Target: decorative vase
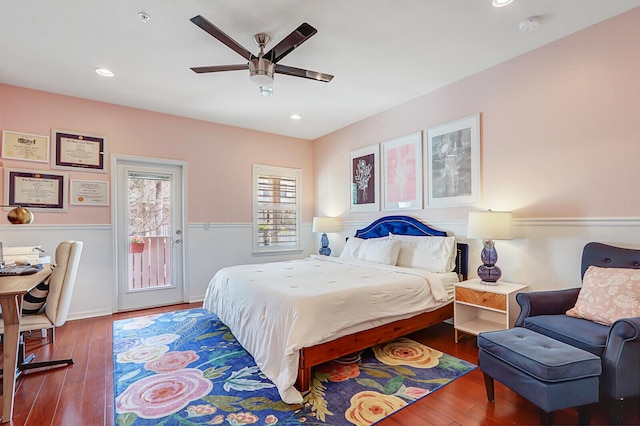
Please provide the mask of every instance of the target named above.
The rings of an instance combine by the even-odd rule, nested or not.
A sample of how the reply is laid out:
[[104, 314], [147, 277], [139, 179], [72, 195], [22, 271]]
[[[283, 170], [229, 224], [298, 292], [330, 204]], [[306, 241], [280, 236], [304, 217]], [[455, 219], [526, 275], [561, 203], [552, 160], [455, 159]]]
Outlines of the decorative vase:
[[145, 243], [143, 242], [144, 243], [131, 242], [130, 245], [130, 253], [141, 253], [144, 251]]
[[483, 249], [481, 253], [481, 259], [483, 264], [479, 266], [477, 273], [483, 284], [490, 285], [496, 285], [502, 274], [500, 268], [496, 264], [498, 257], [497, 252], [495, 249], [495, 244], [493, 240], [485, 240], [483, 243]]

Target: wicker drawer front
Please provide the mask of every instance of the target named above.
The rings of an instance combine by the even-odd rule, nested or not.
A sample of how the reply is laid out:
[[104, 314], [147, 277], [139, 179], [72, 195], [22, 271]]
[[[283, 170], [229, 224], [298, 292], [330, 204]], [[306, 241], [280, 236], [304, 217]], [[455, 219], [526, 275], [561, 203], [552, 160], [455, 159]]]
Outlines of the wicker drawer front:
[[456, 289], [456, 300], [460, 302], [464, 302], [475, 305], [506, 311], [506, 295], [480, 291], [458, 287]]

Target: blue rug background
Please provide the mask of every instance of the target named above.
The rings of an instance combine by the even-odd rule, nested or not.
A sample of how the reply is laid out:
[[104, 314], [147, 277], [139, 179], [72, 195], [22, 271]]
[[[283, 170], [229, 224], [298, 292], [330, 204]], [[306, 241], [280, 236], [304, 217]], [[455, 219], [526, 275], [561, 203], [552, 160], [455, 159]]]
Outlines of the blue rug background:
[[290, 405], [282, 402], [274, 385], [262, 375], [252, 358], [235, 339], [226, 326], [213, 314], [202, 309], [191, 309], [116, 321], [113, 326], [115, 421], [118, 426], [143, 425], [200, 425], [211, 424], [236, 425], [368, 425], [413, 402], [475, 368], [476, 366], [407, 339], [400, 339], [364, 352], [361, 360], [351, 359], [325, 364], [314, 369], [312, 385], [302, 405]]

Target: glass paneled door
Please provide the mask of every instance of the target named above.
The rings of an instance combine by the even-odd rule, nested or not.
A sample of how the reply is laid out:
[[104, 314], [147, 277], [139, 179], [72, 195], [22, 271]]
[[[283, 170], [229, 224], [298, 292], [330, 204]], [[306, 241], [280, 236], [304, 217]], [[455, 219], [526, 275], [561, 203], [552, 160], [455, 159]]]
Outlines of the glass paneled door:
[[183, 302], [185, 293], [183, 282], [183, 209], [182, 166], [173, 164], [163, 164], [163, 160], [158, 159], [156, 163], [132, 159], [117, 159], [116, 203], [119, 207], [116, 212], [118, 250], [118, 310], [128, 310]]

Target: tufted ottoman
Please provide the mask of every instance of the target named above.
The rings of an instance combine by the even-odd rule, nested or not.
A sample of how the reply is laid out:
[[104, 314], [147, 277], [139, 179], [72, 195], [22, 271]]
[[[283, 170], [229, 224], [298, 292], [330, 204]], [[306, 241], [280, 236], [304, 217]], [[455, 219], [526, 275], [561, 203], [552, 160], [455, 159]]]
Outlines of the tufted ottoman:
[[479, 333], [478, 338], [479, 356], [478, 365], [484, 374], [487, 396], [490, 402], [494, 402], [494, 392], [493, 379], [497, 380], [540, 408], [541, 424], [553, 424], [553, 411], [571, 407], [578, 407], [579, 417], [579, 424], [590, 424], [590, 411], [587, 405], [598, 401], [599, 377], [601, 373], [601, 360], [595, 355], [525, 328], [518, 327], [502, 331]]

